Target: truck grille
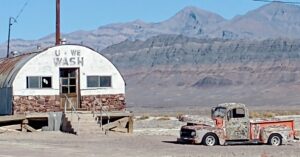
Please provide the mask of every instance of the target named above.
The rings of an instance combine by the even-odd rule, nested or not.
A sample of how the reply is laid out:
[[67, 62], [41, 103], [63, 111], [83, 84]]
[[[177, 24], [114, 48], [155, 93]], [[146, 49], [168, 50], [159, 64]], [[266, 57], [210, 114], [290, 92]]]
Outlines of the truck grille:
[[192, 132], [196, 132], [194, 130], [186, 129], [181, 129], [181, 133], [180, 137], [183, 138], [192, 138], [196, 135], [192, 135]]

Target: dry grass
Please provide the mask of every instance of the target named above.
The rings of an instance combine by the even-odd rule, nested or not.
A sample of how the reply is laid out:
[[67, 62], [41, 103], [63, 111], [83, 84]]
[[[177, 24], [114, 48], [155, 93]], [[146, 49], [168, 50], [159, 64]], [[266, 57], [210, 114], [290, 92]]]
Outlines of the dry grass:
[[149, 116], [147, 115], [143, 115], [140, 117], [136, 119], [139, 120], [144, 120], [149, 119]]
[[160, 121], [166, 120], [170, 120], [170, 117], [165, 117], [167, 116], [158, 118], [158, 120], [162, 120]]
[[272, 118], [276, 116], [294, 115], [300, 115], [300, 111], [250, 111], [249, 115], [251, 119], [252, 118]]

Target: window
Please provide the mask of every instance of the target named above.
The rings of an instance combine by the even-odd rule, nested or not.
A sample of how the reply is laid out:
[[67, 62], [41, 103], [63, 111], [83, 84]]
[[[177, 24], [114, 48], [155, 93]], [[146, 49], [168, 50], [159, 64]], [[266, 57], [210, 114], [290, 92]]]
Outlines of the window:
[[100, 76], [100, 87], [111, 87], [111, 76]]
[[50, 77], [34, 76], [28, 76], [27, 79], [27, 88], [52, 88], [52, 78]]
[[111, 76], [87, 76], [87, 87], [112, 87]]
[[238, 108], [231, 110], [233, 111], [232, 115], [233, 113], [232, 117], [235, 118], [241, 118], [245, 117], [245, 110], [242, 108]]

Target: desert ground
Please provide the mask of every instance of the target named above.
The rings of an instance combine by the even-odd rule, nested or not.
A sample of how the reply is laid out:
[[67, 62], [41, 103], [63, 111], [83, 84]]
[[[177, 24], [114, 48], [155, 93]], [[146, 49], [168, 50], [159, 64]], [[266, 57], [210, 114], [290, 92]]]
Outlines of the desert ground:
[[[55, 157], [60, 156], [69, 157], [97, 157], [101, 156], [120, 157], [118, 156], [127, 157], [189, 157], [193, 156], [218, 157], [244, 156], [259, 157], [274, 157], [279, 156], [300, 157], [300, 142], [293, 142], [277, 147], [266, 145], [239, 145], [219, 146], [207, 147], [209, 146], [186, 144], [181, 144], [175, 143], [179, 133], [179, 128], [186, 123], [184, 122], [180, 122], [176, 117], [170, 116], [156, 116], [140, 115], [135, 117], [134, 124], [134, 134], [123, 134], [110, 132], [106, 134], [82, 134], [76, 135], [59, 132], [38, 132], [30, 133], [6, 131], [2, 128], [0, 136], [0, 157], [14, 157], [18, 156], [29, 157]], [[199, 118], [206, 120], [210, 118], [206, 116], [202, 117], [197, 115], [192, 118]]]

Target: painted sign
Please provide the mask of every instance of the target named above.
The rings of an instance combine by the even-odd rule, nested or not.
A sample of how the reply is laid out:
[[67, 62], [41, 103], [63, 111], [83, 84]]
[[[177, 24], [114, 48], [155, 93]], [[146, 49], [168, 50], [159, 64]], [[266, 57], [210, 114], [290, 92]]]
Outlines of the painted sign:
[[53, 57], [54, 65], [57, 66], [83, 66], [84, 64], [84, 58], [85, 57], [81, 56], [81, 50], [73, 49], [64, 51], [57, 49], [59, 50], [54, 50], [54, 59]]

